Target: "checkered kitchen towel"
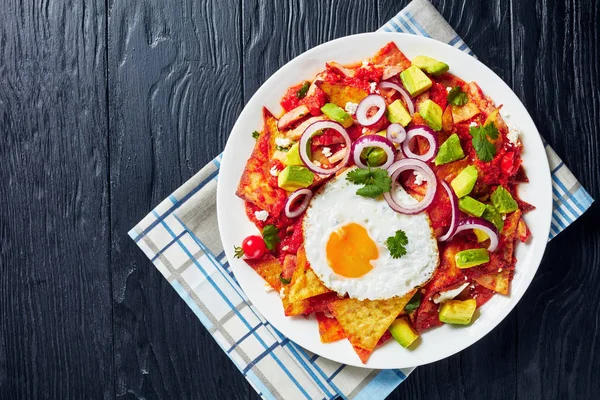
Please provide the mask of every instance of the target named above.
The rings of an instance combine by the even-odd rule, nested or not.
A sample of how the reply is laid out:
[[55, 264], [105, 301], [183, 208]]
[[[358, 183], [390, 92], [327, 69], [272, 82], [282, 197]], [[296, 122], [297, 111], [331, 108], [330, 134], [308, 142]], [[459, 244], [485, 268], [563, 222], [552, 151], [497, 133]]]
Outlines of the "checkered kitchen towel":
[[[217, 233], [216, 192], [221, 156], [219, 156], [160, 204], [133, 229], [128, 233], [180, 295], [259, 394], [265, 399], [328, 399], [337, 397], [355, 399], [383, 399], [415, 369], [389, 370], [372, 370], [339, 364], [312, 354], [285, 338], [261, 316], [242, 291], [230, 269]], [[550, 235], [550, 240], [584, 213], [593, 200], [551, 148], [545, 145], [552, 173], [554, 210]], [[403, 32], [435, 38], [473, 55], [471, 51], [427, 0], [415, 0], [380, 29], [389, 32]]]

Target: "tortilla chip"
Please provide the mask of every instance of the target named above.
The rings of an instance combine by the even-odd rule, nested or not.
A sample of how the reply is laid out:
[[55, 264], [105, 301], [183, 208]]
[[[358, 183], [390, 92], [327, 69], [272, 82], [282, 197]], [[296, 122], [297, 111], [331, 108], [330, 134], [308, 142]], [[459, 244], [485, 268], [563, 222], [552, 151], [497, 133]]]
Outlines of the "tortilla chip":
[[274, 125], [276, 130], [276, 120], [268, 110], [264, 107], [263, 111], [264, 119], [264, 129], [257, 140], [252, 154], [245, 167], [236, 192], [237, 196], [269, 212], [270, 215], [275, 216], [280, 215], [285, 203], [287, 196], [286, 192], [282, 189], [273, 187], [268, 184], [270, 163], [269, 158], [274, 139], [272, 136], [272, 129]]
[[256, 260], [257, 259], [245, 259], [244, 261], [258, 273], [274, 290], [279, 292], [282, 284], [280, 280], [280, 276], [282, 272], [282, 266], [278, 259], [270, 255], [265, 258]]
[[463, 106], [459, 106], [453, 105], [452, 108], [452, 117], [454, 123], [458, 123], [469, 120], [480, 113], [480, 109], [473, 102], [469, 102]]
[[[404, 307], [412, 297], [415, 291], [413, 290], [405, 296], [382, 300], [370, 300], [344, 299], [333, 302], [329, 305], [329, 309], [338, 321], [347, 335], [350, 342], [354, 347], [358, 347], [367, 351], [372, 351], [391, 324], [402, 311]], [[363, 362], [367, 361], [361, 358]]]
[[289, 303], [294, 303], [322, 294], [331, 292], [321, 281], [307, 263], [304, 247], [300, 247], [297, 256], [297, 264], [290, 283], [286, 289], [286, 296]]
[[453, 133], [454, 129], [454, 122], [452, 112], [452, 105], [448, 105], [443, 113], [442, 118], [442, 127], [443, 131], [449, 134]]
[[500, 272], [479, 275], [473, 278], [477, 283], [486, 288], [502, 294], [507, 295], [509, 291], [509, 287], [511, 275], [512, 272], [508, 269], [504, 269]]
[[337, 341], [347, 337], [343, 329], [339, 323], [335, 318], [325, 316], [325, 314], [320, 312], [321, 313], [316, 313], [316, 318], [318, 323], [320, 338], [322, 343], [329, 343]]
[[511, 214], [507, 216], [504, 222], [504, 227], [502, 231], [500, 240], [504, 245], [503, 250], [503, 257], [506, 262], [510, 264], [513, 262], [514, 244], [516, 238], [518, 225], [522, 215], [521, 211], [518, 209]]
[[357, 104], [370, 94], [368, 91], [354, 86], [338, 83], [326, 82], [317, 82], [317, 86], [328, 96], [329, 102], [333, 103], [344, 109], [347, 102], [357, 103]]
[[411, 63], [409, 59], [401, 52], [394, 42], [389, 42], [376, 53], [370, 60], [370, 62], [376, 65], [391, 66], [398, 66], [402, 69], [400, 72], [410, 67]]
[[313, 313], [329, 311], [328, 305], [334, 301], [339, 300], [337, 293], [333, 292], [329, 292], [306, 299], [290, 303], [287, 294], [284, 288], [284, 297], [281, 299], [284, 307], [284, 312], [286, 316], [304, 315], [308, 315]]
[[[494, 111], [495, 107], [493, 100], [486, 96], [478, 85], [478, 84], [474, 82], [470, 82], [463, 88], [466, 92], [470, 101], [476, 105], [478, 109], [485, 113], [486, 115], [490, 115]], [[455, 118], [455, 123], [457, 122]]]

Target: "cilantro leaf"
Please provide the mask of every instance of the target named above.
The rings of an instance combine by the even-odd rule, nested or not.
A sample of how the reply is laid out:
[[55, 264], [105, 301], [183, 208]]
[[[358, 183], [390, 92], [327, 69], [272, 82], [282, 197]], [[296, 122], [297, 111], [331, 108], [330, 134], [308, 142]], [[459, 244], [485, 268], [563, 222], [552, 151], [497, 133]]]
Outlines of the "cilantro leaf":
[[349, 172], [346, 178], [349, 181], [355, 184], [363, 185], [365, 186], [357, 190], [356, 194], [364, 197], [375, 198], [391, 190], [391, 179], [386, 170], [379, 168], [369, 169], [355, 169]]
[[468, 98], [466, 93], [462, 91], [461, 87], [459, 86], [455, 86], [455, 87], [451, 89], [447, 96], [447, 99], [450, 104], [458, 106], [462, 106], [466, 104], [468, 102]]
[[281, 241], [278, 235], [278, 229], [273, 225], [266, 225], [263, 229], [262, 233], [263, 239], [268, 250], [274, 250], [275, 246]]
[[260, 134], [258, 131], [253, 131], [252, 134], [252, 136], [255, 140], [259, 138]]
[[296, 95], [297, 99], [303, 99], [306, 95], [310, 86], [310, 82], [306, 81], [305, 81], [302, 86], [297, 92]]
[[495, 144], [490, 142], [488, 138], [494, 140], [498, 138], [499, 132], [493, 123], [483, 126], [470, 127], [469, 132], [472, 137], [472, 144], [477, 154], [478, 158], [482, 161], [487, 162], [491, 161], [496, 154], [496, 148]]
[[281, 274], [279, 277], [280, 281], [282, 284], [286, 284], [286, 285], [290, 283], [291, 282], [291, 278], [284, 278]]
[[408, 243], [408, 238], [403, 230], [397, 230], [394, 236], [388, 237], [386, 241], [386, 245], [390, 251], [390, 255], [395, 259], [399, 258], [406, 254], [406, 249], [405, 247]]
[[243, 250], [241, 246], [234, 246], [234, 257], [240, 259], [238, 258], [242, 258], [244, 254]]
[[409, 314], [416, 310], [420, 305], [422, 301], [422, 294], [420, 290], [417, 290], [417, 291], [409, 301], [404, 308], [404, 311]]
[[276, 149], [276, 150], [280, 151], [285, 152], [289, 151], [289, 147], [285, 147], [279, 146], [277, 144]]

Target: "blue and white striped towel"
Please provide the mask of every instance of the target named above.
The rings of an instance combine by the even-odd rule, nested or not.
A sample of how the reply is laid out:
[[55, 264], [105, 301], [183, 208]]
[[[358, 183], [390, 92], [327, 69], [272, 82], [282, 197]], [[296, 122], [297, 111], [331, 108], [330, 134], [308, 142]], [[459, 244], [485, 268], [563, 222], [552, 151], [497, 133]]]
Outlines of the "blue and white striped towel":
[[[221, 156], [219, 156], [160, 204], [128, 233], [180, 295], [259, 394], [264, 399], [329, 399], [338, 398], [382, 400], [412, 372], [414, 368], [398, 370], [372, 370], [339, 364], [310, 353], [287, 339], [268, 323], [248, 300], [233, 276], [217, 234], [216, 192]], [[593, 200], [551, 148], [545, 145], [552, 173], [554, 209], [549, 240], [553, 238], [587, 210]], [[384, 31], [403, 32], [435, 38], [473, 55], [468, 47], [427, 0], [415, 0], [380, 29]]]

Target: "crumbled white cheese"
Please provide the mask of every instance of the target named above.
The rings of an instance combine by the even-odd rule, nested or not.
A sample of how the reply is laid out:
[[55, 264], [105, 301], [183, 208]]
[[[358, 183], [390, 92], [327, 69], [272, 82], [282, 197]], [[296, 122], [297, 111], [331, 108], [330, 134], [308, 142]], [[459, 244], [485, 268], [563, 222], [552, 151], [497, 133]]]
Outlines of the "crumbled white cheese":
[[368, 128], [364, 127], [363, 126], [361, 133], [364, 134], [368, 132], [369, 130]]
[[255, 214], [256, 219], [260, 221], [261, 221], [265, 222], [269, 215], [268, 211], [264, 210], [260, 210], [262, 211], [256, 211]]
[[506, 220], [506, 215], [502, 215], [502, 219], [503, 221]]
[[284, 298], [285, 296], [285, 287], [282, 286], [279, 293], [280, 298]]
[[283, 251], [287, 251], [289, 250], [289, 246], [285, 245], [283, 246], [282, 246], [281, 250]]
[[511, 144], [512, 143], [513, 145], [517, 145], [520, 132], [519, 129], [511, 126], [509, 127], [509, 131], [507, 134], [507, 138]]
[[265, 292], [268, 293], [272, 291], [274, 291], [274, 289], [267, 283], [265, 283], [264, 286]]
[[347, 102], [345, 106], [345, 111], [349, 113], [350, 115], [354, 115], [356, 112], [358, 105], [357, 103], [349, 102]]
[[377, 83], [375, 82], [371, 82], [370, 85], [370, 91], [371, 93], [375, 92], [377, 87]]
[[366, 59], [362, 61], [362, 67], [364, 67], [368, 66], [369, 63], [368, 60], [367, 61]]
[[501, 113], [502, 117], [507, 118], [509, 118], [511, 114], [505, 111], [504, 111], [502, 112]]
[[334, 318], [333, 314], [332, 314], [328, 311], [324, 311], [324, 316], [328, 318]]
[[317, 166], [318, 167], [322, 166], [321, 165], [321, 163], [317, 160], [313, 160], [313, 164]]
[[279, 171], [277, 167], [275, 166], [273, 166], [270, 170], [270, 174], [273, 176], [277, 176], [279, 175]]
[[498, 273], [502, 272], [502, 270], [504, 269], [500, 268], [498, 269]]
[[438, 304], [453, 299], [461, 293], [469, 284], [470, 283], [466, 282], [454, 289], [446, 290], [448, 291], [439, 292], [439, 296], [432, 301], [436, 304]]
[[473, 120], [469, 125], [470, 127], [474, 127], [479, 125], [475, 122]]
[[415, 185], [420, 185], [424, 182], [427, 181], [427, 178], [423, 175], [420, 173], [416, 171], [414, 171], [415, 179], [414, 181]]
[[446, 87], [446, 91], [449, 92], [453, 89], [450, 87]]
[[325, 146], [323, 147], [322, 148], [322, 152], [325, 157], [331, 157], [332, 153], [330, 148]]
[[275, 144], [280, 147], [286, 148], [291, 146], [292, 143], [290, 139], [286, 138], [276, 138], [275, 140]]

